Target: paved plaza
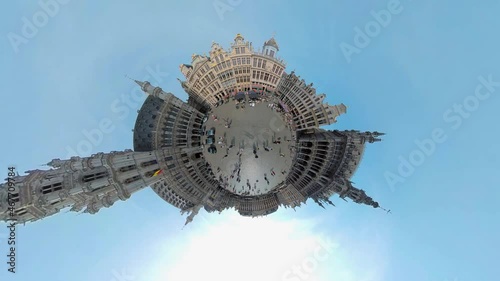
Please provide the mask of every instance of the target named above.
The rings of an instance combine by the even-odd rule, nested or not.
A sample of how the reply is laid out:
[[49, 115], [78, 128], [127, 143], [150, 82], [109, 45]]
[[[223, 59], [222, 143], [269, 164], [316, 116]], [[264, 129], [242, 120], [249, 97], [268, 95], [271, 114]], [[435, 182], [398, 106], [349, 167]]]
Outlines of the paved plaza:
[[[209, 144], [203, 148], [205, 158], [210, 165], [217, 178], [226, 189], [236, 194], [243, 195], [254, 195], [265, 194], [284, 181], [290, 170], [294, 154], [293, 149], [294, 141], [292, 131], [281, 113], [276, 110], [276, 103], [274, 108], [269, 105], [274, 103], [270, 101], [245, 102], [241, 103], [232, 100], [214, 109], [206, 123], [206, 132], [215, 127], [214, 145], [218, 151], [213, 154], [208, 152]], [[206, 133], [202, 140], [205, 143], [207, 137]]]

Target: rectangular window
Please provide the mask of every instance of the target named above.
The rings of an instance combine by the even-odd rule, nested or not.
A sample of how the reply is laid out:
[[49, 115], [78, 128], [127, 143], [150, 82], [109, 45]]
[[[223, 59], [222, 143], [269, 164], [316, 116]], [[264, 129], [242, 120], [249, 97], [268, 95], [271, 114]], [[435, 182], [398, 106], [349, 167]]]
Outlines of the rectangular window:
[[241, 58], [237, 58], [237, 65], [241, 65]]
[[270, 52], [270, 56], [274, 57], [275, 52], [273, 51], [275, 50], [271, 50]]
[[258, 68], [261, 68], [262, 64], [262, 59], [258, 59]]
[[264, 60], [262, 65], [262, 69], [263, 67], [265, 70], [266, 66], [266, 60]]
[[232, 60], [232, 64], [235, 65], [236, 65], [236, 59], [233, 58]]
[[251, 65], [250, 64], [250, 57], [248, 57], [246, 58], [247, 64]]
[[244, 54], [245, 52], [245, 47], [241, 47], [241, 53]]
[[257, 67], [257, 58], [253, 58], [253, 66], [254, 68]]
[[236, 54], [240, 54], [240, 49], [238, 48], [234, 49], [236, 50]]

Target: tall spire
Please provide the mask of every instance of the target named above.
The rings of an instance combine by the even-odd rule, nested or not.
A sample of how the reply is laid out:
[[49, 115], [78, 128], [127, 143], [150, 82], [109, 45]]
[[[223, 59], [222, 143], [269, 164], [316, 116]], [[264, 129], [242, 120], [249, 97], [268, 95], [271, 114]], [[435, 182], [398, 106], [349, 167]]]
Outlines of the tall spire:
[[150, 84], [148, 81], [142, 82], [144, 81], [139, 81], [132, 78], [127, 75], [125, 75], [125, 77], [133, 81], [138, 85], [140, 86], [142, 90], [146, 92], [147, 89], [145, 88], [149, 85], [147, 84], [151, 85]]
[[140, 86], [142, 90], [144, 88], [146, 84], [146, 83], [150, 83], [148, 82], [141, 82], [143, 81], [134, 80], [134, 82]]
[[186, 221], [184, 226], [191, 222], [198, 213], [202, 206], [204, 206], [201, 204], [199, 204], [195, 206], [189, 211], [191, 211], [190, 215], [186, 218]]
[[165, 99], [168, 95], [172, 95], [171, 93], [167, 93], [163, 91], [160, 87], [153, 87], [149, 81], [140, 81], [132, 79], [130, 80], [132, 80], [142, 88], [140, 89], [146, 93], [146, 94], [157, 97], [161, 99]]

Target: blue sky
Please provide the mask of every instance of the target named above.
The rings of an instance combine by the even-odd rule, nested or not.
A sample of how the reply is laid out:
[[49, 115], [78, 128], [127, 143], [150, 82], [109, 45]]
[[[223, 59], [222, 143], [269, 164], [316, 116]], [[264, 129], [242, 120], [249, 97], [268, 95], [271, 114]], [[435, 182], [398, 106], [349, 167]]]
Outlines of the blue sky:
[[[124, 75], [151, 82], [186, 99], [176, 79], [182, 77], [178, 65], [190, 62], [191, 53], [207, 53], [213, 40], [227, 47], [239, 32], [257, 48], [275, 32], [280, 49], [279, 55], [287, 61], [287, 71], [294, 70], [308, 82], [313, 82], [319, 93], [325, 93], [330, 104], [345, 103], [349, 110], [330, 128], [386, 131], [383, 142], [368, 145], [364, 158], [352, 181], [385, 207], [392, 210], [393, 215], [333, 198], [336, 207], [323, 209], [311, 203], [296, 211], [285, 209], [263, 219], [242, 218], [230, 211], [221, 214], [201, 214], [183, 230], [184, 217], [148, 189], [95, 215], [61, 214], [18, 228], [17, 273], [11, 276], [4, 261], [0, 269], [0, 280], [307, 280], [286, 273], [314, 258], [315, 249], [328, 240], [336, 245], [309, 275], [308, 280], [379, 281], [466, 281], [499, 280], [500, 214], [496, 205], [500, 197], [498, 175], [500, 152], [498, 127], [500, 99], [500, 86], [495, 86], [487, 98], [488, 88], [480, 85], [479, 76], [500, 82], [499, 1], [459, 1], [401, 0], [399, 4], [385, 0], [360, 4], [349, 1], [115, 1], [104, 2], [70, 0], [61, 5], [34, 34], [17, 47], [11, 42], [12, 34], [23, 36], [23, 16], [30, 21], [44, 9], [35, 1], [4, 2], [0, 14], [0, 47], [1, 115], [0, 165], [6, 176], [8, 165], [15, 165], [20, 172], [36, 168], [54, 158], [66, 158], [72, 149], [86, 156], [96, 152], [132, 148], [132, 130], [142, 100], [125, 101], [138, 90]], [[389, 22], [371, 37], [369, 43], [347, 59], [340, 46], [343, 42], [355, 46], [356, 27], [364, 30], [374, 19], [371, 11], [388, 11], [397, 7]], [[88, 140], [83, 131], [95, 130], [106, 117], [112, 121], [113, 129], [93, 145], [86, 147], [81, 143]], [[429, 155], [424, 154], [415, 142], [431, 138], [435, 129], [444, 134]], [[0, 227], [0, 253], [5, 261], [7, 252], [6, 228]], [[400, 173], [397, 168], [413, 156], [414, 173]], [[467, 102], [463, 116], [453, 108]], [[396, 183], [387, 180], [388, 173], [399, 178]], [[477, 87], [484, 98], [474, 98]], [[127, 111], [117, 112], [117, 106], [125, 107]], [[128, 277], [120, 276], [124, 269]]]

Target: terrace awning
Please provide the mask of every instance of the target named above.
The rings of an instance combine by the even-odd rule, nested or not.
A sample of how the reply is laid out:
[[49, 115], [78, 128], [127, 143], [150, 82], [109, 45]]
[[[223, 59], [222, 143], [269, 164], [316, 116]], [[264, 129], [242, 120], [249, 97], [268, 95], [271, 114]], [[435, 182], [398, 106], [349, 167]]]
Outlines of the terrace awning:
[[257, 93], [253, 91], [249, 91], [249, 98], [253, 99], [257, 99], [258, 98], [258, 94]]
[[244, 92], [238, 92], [235, 96], [235, 97], [237, 100], [241, 100], [245, 98], [245, 96]]

